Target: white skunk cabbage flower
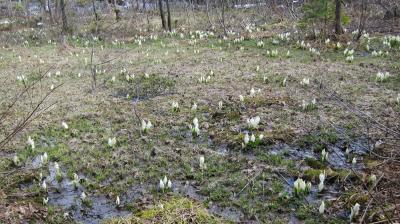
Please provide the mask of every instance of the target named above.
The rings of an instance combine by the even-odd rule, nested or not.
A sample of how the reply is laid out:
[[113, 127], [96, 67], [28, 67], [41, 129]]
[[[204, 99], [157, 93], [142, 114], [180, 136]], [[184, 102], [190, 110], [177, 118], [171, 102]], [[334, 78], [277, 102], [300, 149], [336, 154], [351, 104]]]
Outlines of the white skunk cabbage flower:
[[324, 213], [325, 209], [325, 205], [324, 201], [322, 201], [319, 207], [319, 213], [322, 214]]
[[255, 89], [253, 88], [251, 88], [250, 93], [250, 97], [254, 97], [256, 93]]
[[254, 134], [252, 134], [250, 138], [250, 142], [255, 142], [256, 139]]
[[356, 157], [353, 157], [352, 162], [353, 166], [354, 165], [358, 162], [357, 161]]
[[108, 138], [108, 144], [111, 148], [112, 147], [116, 144], [116, 137], [112, 137], [114, 138]]
[[173, 101], [171, 105], [172, 109], [174, 112], [178, 112], [179, 110], [179, 103], [175, 101]]
[[163, 191], [165, 189], [165, 185], [162, 179], [160, 179], [159, 184], [159, 188]]
[[116, 198], [115, 204], [116, 203], [117, 206], [120, 206], [120, 199], [118, 195]]
[[66, 122], [62, 122], [61, 125], [64, 129], [68, 129], [69, 127], [67, 123]]
[[30, 137], [32, 136], [28, 136], [27, 144], [31, 147], [32, 150], [36, 149], [35, 148], [35, 144], [34, 140]]
[[83, 191], [80, 196], [80, 198], [83, 202], [84, 201], [87, 199], [87, 196], [85, 192]]
[[147, 122], [144, 120], [142, 120], [141, 125], [141, 130], [145, 133], [146, 133], [152, 128], [152, 124], [150, 120], [147, 121]]
[[16, 155], [14, 155], [13, 159], [13, 163], [15, 166], [19, 166], [20, 162], [20, 160], [18, 156]]
[[318, 190], [321, 192], [324, 188], [324, 183], [326, 175], [325, 172], [326, 171], [322, 172], [319, 174], [319, 178], [320, 182], [318, 186]]
[[247, 124], [249, 128], [253, 128], [254, 129], [258, 128], [259, 122], [260, 122], [260, 118], [261, 117], [257, 116], [249, 119], [247, 119]]
[[49, 200], [49, 198], [47, 197], [42, 199], [43, 205], [47, 205]]
[[172, 184], [171, 180], [168, 180], [167, 184], [167, 188], [171, 189], [172, 188]]
[[310, 79], [308, 78], [303, 78], [301, 82], [299, 83], [304, 86], [308, 86], [310, 83]]
[[204, 156], [200, 156], [199, 159], [199, 166], [201, 170], [202, 170], [206, 169], [205, 160]]
[[[239, 95], [239, 101], [242, 102], [244, 101], [244, 99], [243, 95]], [[399, 96], [400, 98], [400, 95]]]
[[302, 178], [298, 178], [294, 183], [294, 187], [296, 195], [297, 194], [299, 194], [305, 191], [306, 189], [306, 183]]
[[248, 134], [249, 133], [245, 133], [244, 139], [244, 143], [246, 146], [249, 142], [250, 138]]
[[223, 101], [219, 101], [218, 103], [218, 107], [221, 111], [223, 107]]
[[44, 179], [41, 185], [41, 188], [45, 191], [47, 191], [47, 185], [45, 180]]
[[40, 156], [41, 162], [42, 164], [46, 164], [48, 161], [48, 155], [46, 151], [44, 154]]
[[196, 111], [198, 107], [196, 103], [193, 103], [192, 107], [191, 108], [192, 111]]
[[259, 135], [259, 139], [261, 142], [264, 137], [264, 135], [262, 134]]
[[324, 148], [321, 153], [321, 158], [322, 162], [324, 162], [328, 161], [329, 156], [329, 152], [327, 152]]
[[359, 213], [360, 206], [357, 202], [351, 209], [351, 213], [349, 217], [350, 220], [353, 220]]

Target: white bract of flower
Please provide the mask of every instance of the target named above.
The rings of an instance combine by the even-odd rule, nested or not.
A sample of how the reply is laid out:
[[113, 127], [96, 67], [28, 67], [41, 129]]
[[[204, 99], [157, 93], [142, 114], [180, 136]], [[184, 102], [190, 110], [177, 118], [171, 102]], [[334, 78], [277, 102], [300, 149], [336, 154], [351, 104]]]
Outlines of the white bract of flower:
[[250, 142], [255, 142], [256, 140], [255, 136], [253, 133], [250, 137]]
[[382, 73], [384, 72], [378, 72], [376, 75], [376, 81], [379, 82], [383, 82], [388, 80], [390, 76], [390, 74], [391, 73], [387, 72]]
[[259, 140], [262, 141], [264, 137], [264, 135], [262, 134], [259, 135]]
[[353, 166], [354, 165], [358, 162], [357, 161], [356, 157], [353, 157], [352, 162]]
[[328, 161], [329, 156], [329, 152], [327, 152], [324, 148], [321, 153], [321, 158], [322, 162], [324, 162]]
[[372, 174], [369, 178], [369, 182], [374, 185], [375, 185], [375, 184], [377, 180], [377, 178], [375, 174]]
[[13, 159], [13, 163], [15, 166], [19, 166], [20, 162], [20, 160], [18, 156], [16, 155], [14, 155]]
[[223, 101], [219, 101], [218, 103], [218, 107], [221, 111], [223, 107]]
[[247, 119], [247, 124], [249, 128], [253, 129], [257, 129], [260, 121], [260, 117], [259, 116], [255, 116], [257, 117], [254, 117]]
[[199, 168], [202, 170], [206, 169], [205, 160], [204, 156], [200, 156], [199, 159]]
[[48, 160], [48, 155], [46, 151], [44, 154], [40, 156], [41, 162], [42, 165], [47, 164]]
[[87, 197], [86, 193], [83, 191], [80, 196], [80, 198], [82, 201], [86, 201]]
[[43, 205], [47, 205], [49, 200], [49, 198], [47, 197], [42, 199]]
[[196, 103], [193, 103], [192, 107], [191, 108], [192, 111], [196, 111], [198, 107]]
[[294, 189], [296, 194], [299, 194], [306, 191], [307, 185], [306, 187], [306, 183], [302, 178], [298, 178], [294, 183]]
[[400, 93], [399, 93], [396, 99], [397, 103], [400, 104]]
[[351, 213], [349, 217], [350, 220], [353, 220], [359, 213], [360, 206], [357, 202], [351, 209]]
[[244, 140], [244, 145], [247, 145], [249, 143], [250, 139], [249, 135], [250, 134], [246, 133], [245, 133], [244, 138], [243, 142]]
[[303, 78], [301, 82], [300, 83], [301, 85], [306, 86], [310, 84], [310, 79], [308, 78]]
[[324, 213], [325, 209], [325, 205], [324, 201], [322, 201], [319, 207], [319, 213], [322, 214]]
[[175, 112], [179, 111], [179, 103], [175, 101], [173, 101], [171, 105], [173, 111]]
[[285, 87], [287, 83], [287, 78], [285, 77], [282, 81], [282, 86]]
[[68, 129], [69, 127], [67, 123], [66, 122], [62, 122], [61, 125], [64, 129]]
[[109, 147], [113, 147], [116, 143], [116, 137], [112, 137], [114, 138], [108, 138], [108, 145]]
[[193, 126], [191, 125], [189, 125], [189, 127], [191, 130], [193, 136], [198, 136], [200, 133], [199, 122], [197, 117], [196, 116], [193, 120]]
[[143, 119], [141, 123], [141, 130], [145, 133], [146, 133], [152, 128], [152, 124], [150, 120], [147, 120], [147, 123], [146, 120]]
[[118, 207], [120, 204], [120, 199], [118, 195], [116, 198], [116, 201], [115, 202]]
[[47, 191], [47, 184], [45, 180], [44, 179], [41, 185], [41, 188], [45, 191]]
[[31, 147], [32, 150], [36, 149], [35, 148], [35, 144], [34, 140], [30, 137], [32, 136], [28, 136], [27, 144]]
[[318, 186], [318, 190], [321, 192], [324, 188], [324, 183], [326, 175], [325, 172], [326, 171], [322, 172], [319, 174], [319, 178], [320, 182]]
[[[242, 102], [244, 101], [244, 99], [243, 95], [239, 95], [239, 101]], [[400, 95], [399, 96], [400, 98]]]

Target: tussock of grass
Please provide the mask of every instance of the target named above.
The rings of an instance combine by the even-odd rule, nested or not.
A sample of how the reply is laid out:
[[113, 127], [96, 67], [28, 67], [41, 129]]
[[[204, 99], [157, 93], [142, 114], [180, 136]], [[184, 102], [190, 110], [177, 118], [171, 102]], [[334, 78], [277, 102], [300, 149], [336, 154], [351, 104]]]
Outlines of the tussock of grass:
[[228, 223], [227, 221], [223, 220], [212, 215], [208, 213], [206, 209], [200, 205], [187, 198], [172, 197], [160, 203], [164, 206], [156, 206], [150, 209], [144, 210], [135, 215], [125, 218], [113, 219], [105, 223], [108, 224], [117, 224], [124, 223], [122, 224], [145, 223], [165, 223], [163, 224], [172, 223]]

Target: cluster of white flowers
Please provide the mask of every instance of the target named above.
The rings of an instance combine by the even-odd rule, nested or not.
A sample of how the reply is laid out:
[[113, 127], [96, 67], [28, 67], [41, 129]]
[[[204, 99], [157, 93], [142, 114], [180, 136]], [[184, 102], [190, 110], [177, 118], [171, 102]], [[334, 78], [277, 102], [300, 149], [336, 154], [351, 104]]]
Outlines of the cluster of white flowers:
[[250, 118], [247, 119], [247, 124], [250, 129], [257, 129], [260, 121], [260, 117], [258, 116]]
[[162, 192], [163, 191], [166, 189], [170, 189], [172, 188], [172, 184], [171, 180], [168, 180], [168, 179], [165, 175], [164, 178], [159, 180], [159, 188]]
[[379, 82], [383, 82], [388, 80], [390, 76], [390, 74], [391, 73], [387, 72], [382, 73], [384, 72], [378, 72], [376, 75], [376, 81]]
[[41, 164], [42, 166], [46, 164], [47, 164], [48, 160], [48, 155], [46, 151], [44, 154], [40, 156]]
[[240, 43], [244, 41], [244, 37], [242, 36], [238, 38], [235, 38], [233, 41], [233, 43]]
[[303, 78], [301, 82], [299, 83], [304, 86], [308, 86], [310, 83], [310, 79], [308, 78]]
[[79, 182], [79, 178], [78, 174], [74, 173], [73, 174], [73, 180], [71, 182], [75, 189], [79, 188], [78, 187]]
[[378, 57], [382, 57], [390, 55], [389, 54], [389, 52], [388, 51], [384, 52], [381, 50], [378, 51], [378, 52], [374, 50], [371, 54], [373, 55], [371, 56]]
[[18, 75], [17, 77], [17, 81], [22, 82], [26, 82], [27, 81], [27, 77], [26, 79], [25, 75]]
[[144, 120], [142, 120], [141, 125], [141, 130], [145, 133], [146, 133], [152, 128], [152, 124], [150, 120], [147, 120], [147, 122]]
[[270, 57], [277, 57], [278, 55], [278, 50], [276, 49], [274, 50], [270, 50], [272, 51], [267, 50], [267, 56]]
[[290, 41], [290, 37], [291, 33], [289, 32], [284, 33], [278, 34], [278, 38], [283, 41]]
[[309, 102], [305, 100], [302, 100], [302, 105], [301, 103], [302, 110], [306, 111], [307, 110], [311, 110], [315, 108], [316, 108], [316, 100], [315, 98]]
[[207, 83], [211, 80], [211, 76], [209, 74], [208, 76], [204, 77], [206, 76], [202, 76], [197, 80], [201, 83]]
[[256, 97], [254, 96], [258, 93], [261, 93], [261, 89], [258, 89], [257, 91], [253, 88], [251, 88], [249, 95], [251, 97]]
[[[244, 136], [242, 145], [243, 149], [248, 143], [255, 143], [256, 141], [256, 135], [255, 137], [254, 132], [250, 137], [249, 134], [246, 132]], [[264, 135], [263, 134], [259, 134], [258, 138], [259, 142], [260, 140], [261, 142], [264, 137]]]
[[325, 40], [325, 44], [327, 45], [330, 44], [330, 39], [329, 38]]
[[126, 80], [126, 81], [130, 82], [134, 80], [135, 76], [135, 74], [126, 74], [125, 78]]
[[313, 48], [309, 48], [309, 52], [316, 55], [320, 55], [320, 53], [317, 49]]
[[354, 49], [350, 49], [346, 48], [343, 53], [346, 58], [345, 60], [348, 62], [352, 62], [354, 59]]
[[306, 193], [310, 191], [312, 186], [310, 181], [306, 183], [302, 178], [298, 178], [294, 183], [294, 188], [296, 196], [297, 195], [301, 195], [302, 193]]
[[300, 43], [299, 39], [296, 43], [299, 47], [299, 48], [304, 49], [311, 48], [311, 45], [308, 43], [306, 44], [303, 39]]
[[383, 40], [383, 45], [388, 46], [386, 47], [390, 48], [398, 46], [400, 50], [400, 36], [396, 36], [390, 35], [389, 36], [385, 36]]
[[116, 137], [112, 137], [114, 138], [108, 138], [108, 146], [110, 147], [114, 147], [114, 146], [116, 143]]
[[264, 47], [265, 45], [263, 41], [261, 40], [257, 42], [257, 47]]

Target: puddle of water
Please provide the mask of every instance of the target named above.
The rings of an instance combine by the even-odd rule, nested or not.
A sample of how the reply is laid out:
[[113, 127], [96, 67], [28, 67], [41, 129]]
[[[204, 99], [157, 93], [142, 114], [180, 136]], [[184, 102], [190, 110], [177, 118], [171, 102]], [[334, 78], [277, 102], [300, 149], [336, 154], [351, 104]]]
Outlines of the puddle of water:
[[[329, 153], [329, 158], [328, 163], [330, 167], [340, 169], [349, 168], [351, 167], [356, 170], [360, 170], [364, 168], [362, 161], [362, 156], [367, 153], [367, 148], [363, 145], [365, 144], [363, 140], [357, 140], [349, 144], [350, 152], [350, 159], [354, 154], [357, 159], [357, 164], [353, 165], [343, 149], [345, 149], [345, 141], [340, 141], [333, 145], [328, 145], [327, 150]], [[303, 149], [292, 147], [286, 144], [278, 144], [273, 146], [268, 152], [272, 155], [282, 155], [287, 158], [295, 160], [303, 160], [307, 158], [312, 158], [320, 161], [321, 155], [318, 153], [316, 153], [311, 150]]]

